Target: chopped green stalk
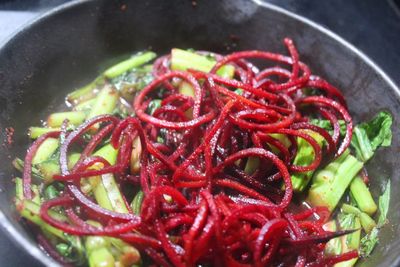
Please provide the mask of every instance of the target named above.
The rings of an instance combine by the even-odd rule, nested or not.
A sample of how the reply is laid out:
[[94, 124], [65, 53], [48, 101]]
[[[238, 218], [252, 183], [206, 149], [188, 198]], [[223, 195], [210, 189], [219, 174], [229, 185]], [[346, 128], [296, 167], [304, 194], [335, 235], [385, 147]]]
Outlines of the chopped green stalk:
[[67, 98], [66, 98], [69, 103], [77, 104], [84, 101], [91, 99], [96, 96], [96, 89], [101, 86], [103, 86], [105, 82], [105, 78], [103, 76], [99, 76], [93, 81], [89, 84], [68, 94]]
[[[16, 184], [16, 209], [20, 214], [20, 215], [41, 228], [45, 234], [57, 237], [66, 242], [76, 250], [79, 256], [83, 255], [83, 250], [80, 239], [79, 237], [67, 234], [61, 230], [50, 225], [43, 221], [40, 216], [40, 197], [38, 187], [33, 186], [32, 189], [35, 195], [32, 200], [28, 200], [23, 198], [23, 186], [22, 179], [16, 178], [15, 182]], [[55, 219], [61, 221], [66, 222], [67, 218], [63, 215], [53, 210], [49, 210], [49, 215]]]
[[[326, 244], [324, 253], [327, 255], [333, 256], [334, 255], [338, 255], [342, 253], [342, 249], [341, 240], [339, 236], [338, 238], [336, 238], [329, 240]], [[339, 229], [337, 229], [336, 221], [334, 220], [327, 222], [323, 227], [324, 230], [326, 231], [335, 232]]]
[[33, 196], [32, 201], [37, 204], [39, 205], [41, 204], [41, 200], [40, 196], [39, 189], [38, 185], [32, 185], [31, 187], [33, 194]]
[[40, 145], [35, 155], [32, 160], [32, 164], [37, 164], [41, 162], [45, 161], [50, 158], [51, 155], [57, 150], [59, 146], [59, 142], [58, 139], [54, 138], [48, 138]]
[[110, 243], [106, 237], [96, 236], [90, 236], [86, 238], [85, 245], [86, 252], [88, 259], [90, 267], [115, 267], [115, 260], [110, 250]]
[[47, 122], [48, 126], [52, 127], [52, 128], [61, 126], [65, 120], [68, 120], [69, 125], [72, 125], [77, 126], [83, 123], [85, 119], [86, 115], [86, 113], [82, 111], [70, 111], [66, 112], [53, 113], [48, 117]]
[[[117, 260], [123, 265], [114, 265], [117, 266], [132, 266], [133, 264], [140, 263], [140, 259], [141, 259], [139, 251], [134, 247], [119, 239], [111, 237], [97, 236], [90, 236], [86, 238], [85, 246], [87, 254], [89, 258], [89, 265], [90, 263], [90, 258], [92, 258], [94, 264], [95, 258], [99, 256], [104, 264], [110, 260], [111, 260], [111, 256], [114, 261]], [[94, 226], [99, 227], [100, 225], [99, 223], [92, 221], [88, 221], [86, 222]], [[107, 261], [103, 261], [106, 257]], [[101, 264], [98, 260], [97, 264]], [[98, 265], [92, 265], [97, 267]], [[107, 252], [104, 251], [106, 248]], [[100, 257], [103, 255], [104, 257]]]
[[15, 158], [12, 162], [13, 165], [15, 169], [21, 172], [23, 172], [24, 166], [24, 161], [19, 158]]
[[68, 168], [71, 169], [73, 168], [79, 159], [81, 155], [80, 153], [71, 153], [68, 157]]
[[376, 205], [368, 188], [360, 176], [356, 176], [353, 180], [350, 185], [350, 190], [352, 195], [361, 211], [362, 211], [370, 215], [372, 215], [376, 212], [377, 208], [377, 205]]
[[[18, 171], [23, 172], [24, 168], [24, 161], [18, 158], [15, 158], [12, 162], [13, 165]], [[38, 169], [34, 166], [32, 168], [32, 174], [38, 178], [43, 178], [43, 176]]]
[[184, 95], [189, 96], [194, 98], [195, 97], [195, 93], [193, 88], [189, 83], [182, 81], [180, 84], [179, 89], [179, 93]]
[[[188, 83], [184, 81], [183, 80], [180, 84], [179, 89], [179, 93], [190, 97], [195, 98], [195, 92], [192, 86]], [[194, 118], [193, 117], [193, 108], [190, 108], [185, 111], [185, 115], [190, 119]]]
[[[210, 72], [216, 63], [216, 61], [209, 57], [201, 55], [195, 53], [180, 49], [175, 48], [171, 50], [171, 70], [181, 70], [183, 71], [188, 69], [192, 69], [201, 71], [206, 72]], [[233, 78], [235, 69], [232, 65], [223, 65], [218, 71], [217, 69], [217, 74], [222, 77], [227, 78]]]
[[258, 169], [260, 162], [258, 157], [249, 157], [246, 163], [246, 165], [244, 171], [246, 174], [250, 175], [252, 174]]
[[73, 110], [78, 111], [87, 111], [91, 110], [93, 106], [96, 101], [96, 98], [92, 98], [92, 99], [87, 100], [76, 105], [73, 109]]
[[[22, 199], [24, 200], [17, 201], [17, 209], [21, 216], [27, 219], [40, 227], [44, 230], [60, 238], [65, 241], [67, 241], [67, 237], [65, 233], [61, 230], [50, 225], [44, 222], [39, 215], [40, 207], [38, 204], [30, 200]], [[64, 221], [67, 219], [61, 215], [58, 213], [53, 211], [49, 211], [49, 214], [53, 217], [59, 220]]]
[[[342, 241], [342, 254], [353, 250], [358, 250], [360, 244], [361, 230], [358, 230], [350, 234], [340, 237]], [[359, 218], [353, 214], [340, 214], [338, 217], [340, 229], [345, 230], [360, 229], [361, 226]], [[346, 261], [333, 265], [336, 267], [350, 267], [354, 265], [358, 259], [357, 258]]]
[[153, 69], [153, 64], [145, 64], [147, 65], [143, 65], [139, 70], [143, 72], [144, 73], [148, 73], [152, 71]]
[[149, 104], [147, 108], [147, 114], [148, 112], [151, 116], [153, 114], [155, 110], [159, 108], [161, 105], [161, 100], [159, 99], [153, 99]]
[[60, 128], [56, 128], [38, 127], [30, 127], [28, 131], [28, 136], [32, 139], [36, 139], [42, 135], [47, 133], [49, 132], [58, 131], [62, 130]]
[[[128, 211], [123, 197], [118, 186], [115, 181], [113, 174], [103, 174], [105, 175], [90, 177], [89, 180], [92, 185], [95, 198], [99, 205], [107, 209], [123, 213], [127, 213]], [[100, 156], [107, 160], [111, 165], [115, 164], [118, 152], [111, 144], [107, 144], [94, 153], [95, 156]]]
[[113, 206], [107, 194], [107, 191], [105, 187], [102, 182], [102, 176], [93, 176], [88, 179], [89, 182], [92, 188], [93, 193], [96, 200], [99, 205], [104, 208], [113, 211]]
[[131, 204], [131, 207], [133, 211], [136, 215], [139, 215], [141, 210], [141, 206], [143, 201], [144, 195], [143, 191], [139, 191], [135, 196]]
[[15, 178], [16, 194], [16, 198], [17, 202], [19, 200], [23, 200], [24, 197], [23, 192], [23, 182], [21, 178], [17, 177], [18, 178]]
[[124, 73], [129, 70], [140, 66], [150, 61], [156, 57], [156, 54], [153, 52], [145, 52], [143, 53], [138, 53], [134, 55], [130, 58], [115, 65], [109, 68], [104, 72], [104, 76], [110, 79], [114, 78]]
[[361, 225], [364, 230], [367, 234], [371, 232], [376, 226], [376, 222], [367, 214], [363, 212], [361, 212], [359, 216], [361, 223]]
[[134, 247], [119, 239], [109, 237], [111, 238], [108, 238], [117, 251], [118, 254], [116, 258], [118, 258], [119, 262], [123, 265], [120, 266], [130, 266], [130, 267], [134, 264], [140, 263], [141, 257], [139, 251]]
[[112, 209], [117, 212], [122, 213], [128, 213], [129, 211], [127, 208], [124, 200], [118, 186], [115, 181], [113, 174], [103, 174], [105, 175], [101, 175], [102, 183], [107, 193], [109, 199], [112, 205]]
[[[19, 203], [24, 199], [23, 190], [23, 182], [21, 178], [17, 177], [15, 178], [16, 192], [16, 202]], [[32, 185], [31, 188], [33, 192], [33, 197], [32, 202], [35, 204], [40, 205], [41, 199], [40, 201], [40, 196], [38, 186], [36, 185]]]
[[349, 151], [345, 151], [341, 156], [330, 163], [324, 169], [317, 171], [314, 175], [311, 187], [308, 194], [307, 201], [314, 206], [325, 206], [332, 212], [335, 208], [341, 198], [352, 180], [361, 169], [363, 164], [350, 154]]
[[119, 259], [123, 267], [124, 266], [133, 266], [134, 264], [138, 264], [141, 262], [141, 258], [140, 253], [135, 247], [131, 246], [124, 246], [122, 250], [122, 254]]
[[[314, 159], [315, 155], [313, 147], [305, 140], [302, 138], [297, 138], [297, 144], [298, 150], [293, 162], [294, 165], [306, 166], [312, 163]], [[315, 171], [309, 171], [307, 172], [296, 172], [291, 175], [293, 190], [301, 192], [306, 188], [310, 181], [314, 172]], [[322, 147], [324, 138], [317, 133], [309, 130], [305, 130], [304, 132], [312, 137], [318, 144], [318, 145]]]
[[98, 156], [102, 157], [107, 160], [110, 164], [111, 165], [115, 164], [116, 162], [118, 151], [118, 150], [114, 148], [111, 144], [106, 144], [108, 145], [105, 145], [99, 149], [94, 153], [94, 156]]
[[45, 161], [40, 163], [34, 166], [39, 170], [39, 171], [42, 175], [46, 184], [51, 183], [53, 180], [53, 176], [57, 174], [60, 174], [60, 168], [59, 164], [56, 161], [52, 160], [48, 160], [50, 161]]
[[378, 236], [379, 230], [383, 225], [387, 223], [387, 219], [386, 217], [387, 215], [390, 202], [390, 180], [388, 180], [385, 191], [384, 192], [379, 198], [378, 205], [378, 209], [379, 213], [378, 222], [377, 226], [373, 228], [371, 232], [362, 238], [361, 241], [360, 254], [364, 257], [368, 257], [371, 253], [378, 242], [379, 240]]
[[139, 173], [140, 167], [140, 158], [142, 151], [141, 142], [139, 137], [136, 137], [133, 141], [132, 145], [132, 149], [130, 163], [130, 169], [132, 174], [136, 174]]
[[[84, 243], [87, 259], [88, 257], [89, 267], [99, 267], [106, 266], [115, 267], [115, 259], [112, 253], [112, 249], [111, 245], [110, 238], [103, 236], [89, 236], [85, 238], [85, 243]], [[101, 227], [101, 224], [95, 221], [88, 220], [87, 223], [93, 226], [97, 227]]]
[[99, 115], [110, 114], [112, 114], [117, 104], [119, 97], [118, 91], [113, 87], [109, 85], [106, 85], [99, 93], [96, 99], [90, 112], [87, 117], [87, 119], [90, 119]]
[[[60, 168], [59, 164], [57, 160], [50, 159], [34, 165], [35, 167], [44, 179], [44, 182], [47, 184], [53, 182], [53, 176], [57, 174], [60, 174]], [[68, 166], [71, 170], [78, 160], [81, 154], [77, 153], [72, 153], [68, 158]]]
[[[291, 143], [289, 139], [286, 135], [282, 134], [270, 134], [270, 136], [276, 139], [282, 143], [286, 148], [289, 148], [291, 145]], [[279, 152], [279, 151], [276, 147], [272, 146], [271, 145], [271, 149], [274, 154], [278, 154]]]
[[353, 214], [359, 217], [361, 224], [366, 233], [370, 233], [375, 226], [376, 228], [376, 224], [374, 220], [366, 213], [361, 211], [357, 208], [353, 206], [347, 204], [343, 204], [342, 207], [342, 211], [345, 213], [349, 214]]
[[[85, 241], [85, 247], [88, 252], [90, 252], [103, 247], [110, 247], [111, 243], [110, 245], [109, 239], [103, 236], [89, 236]], [[93, 225], [93, 222], [89, 221], [87, 223], [97, 227], [97, 223], [96, 225]]]

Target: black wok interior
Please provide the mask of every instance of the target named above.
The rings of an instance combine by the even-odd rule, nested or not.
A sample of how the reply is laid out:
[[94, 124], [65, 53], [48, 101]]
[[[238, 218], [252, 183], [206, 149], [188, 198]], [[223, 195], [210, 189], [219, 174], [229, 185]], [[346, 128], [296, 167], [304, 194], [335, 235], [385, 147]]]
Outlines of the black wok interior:
[[[25, 239], [17, 238], [21, 248], [34, 255], [36, 245], [31, 236], [19, 222], [12, 202], [14, 195], [13, 172], [10, 159], [23, 155], [29, 140], [26, 135], [27, 128], [32, 125], [38, 125], [48, 112], [58, 108], [67, 92], [90, 81], [106, 66], [137, 50], [151, 49], [162, 54], [172, 47], [191, 48], [225, 53], [235, 50], [260, 49], [286, 53], [282, 41], [285, 36], [293, 38], [300, 52], [301, 60], [309, 64], [314, 73], [321, 75], [344, 92], [351, 112], [357, 122], [370, 118], [379, 110], [388, 110], [394, 115], [393, 146], [380, 152], [367, 166], [371, 177], [374, 196], [380, 194], [387, 178], [392, 179], [392, 195], [389, 217], [390, 224], [382, 230], [380, 242], [369, 260], [361, 262], [360, 266], [397, 266], [400, 259], [400, 189], [399, 184], [400, 176], [397, 170], [397, 155], [400, 150], [398, 121], [400, 112], [399, 91], [361, 57], [345, 45], [310, 25], [273, 9], [246, 0], [158, 1], [100, 1], [76, 1], [52, 12], [25, 28], [0, 49], [0, 128], [1, 132], [0, 165], [0, 208], [6, 218], [0, 221], [9, 232], [19, 231]], [[4, 144], [6, 127], [13, 127], [15, 131], [13, 145]], [[42, 256], [39, 260], [46, 264], [51, 263]]]

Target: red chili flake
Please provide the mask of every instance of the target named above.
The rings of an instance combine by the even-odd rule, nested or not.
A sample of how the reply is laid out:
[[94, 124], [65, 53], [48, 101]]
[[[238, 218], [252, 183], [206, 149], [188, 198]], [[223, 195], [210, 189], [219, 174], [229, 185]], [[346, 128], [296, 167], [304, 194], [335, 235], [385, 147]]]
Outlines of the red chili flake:
[[13, 141], [14, 129], [13, 127], [8, 127], [5, 129], [6, 133], [6, 140], [8, 145], [12, 145]]

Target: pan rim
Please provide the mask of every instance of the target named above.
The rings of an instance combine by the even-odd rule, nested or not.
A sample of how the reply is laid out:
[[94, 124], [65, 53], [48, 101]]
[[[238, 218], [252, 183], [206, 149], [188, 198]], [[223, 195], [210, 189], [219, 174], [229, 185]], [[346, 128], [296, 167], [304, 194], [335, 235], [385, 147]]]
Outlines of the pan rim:
[[[400, 102], [400, 89], [392, 79], [371, 59], [363, 52], [342, 37], [325, 27], [307, 18], [270, 3], [263, 2], [262, 0], [252, 0], [253, 3], [260, 7], [274, 11], [297, 21], [317, 30], [321, 33], [332, 39], [348, 49], [375, 71], [378, 75], [395, 93]], [[61, 265], [50, 257], [37, 246], [31, 244], [14, 226], [11, 220], [7, 218], [0, 208], [0, 229], [19, 247], [25, 250], [25, 252], [46, 266], [59, 266]], [[18, 39], [19, 37], [46, 20], [51, 17], [82, 4], [90, 2], [95, 2], [95, 0], [75, 0], [58, 6], [36, 17], [17, 29], [7, 38], [0, 43], [0, 54], [8, 46]], [[400, 265], [400, 254], [394, 256], [392, 267]]]

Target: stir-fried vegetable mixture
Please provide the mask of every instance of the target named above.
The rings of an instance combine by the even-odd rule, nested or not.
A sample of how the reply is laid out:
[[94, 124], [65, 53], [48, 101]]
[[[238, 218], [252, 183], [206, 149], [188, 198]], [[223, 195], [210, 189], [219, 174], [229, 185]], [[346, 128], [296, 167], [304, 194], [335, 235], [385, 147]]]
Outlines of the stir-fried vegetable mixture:
[[[390, 197], [390, 177], [368, 177], [366, 164], [380, 148], [390, 146], [392, 117], [384, 110], [368, 121], [354, 126], [342, 93], [322, 78], [312, 74], [308, 66], [299, 60], [298, 53], [291, 39], [284, 39], [290, 56], [261, 51], [243, 51], [225, 55], [173, 48], [170, 54], [157, 58], [154, 52], [141, 52], [109, 68], [89, 84], [70, 93], [66, 98], [70, 109], [49, 115], [44, 125], [30, 127], [29, 132], [32, 143], [23, 159], [17, 158], [12, 162], [23, 178], [15, 178], [16, 190], [15, 205], [23, 220], [34, 229], [39, 245], [53, 258], [65, 265], [121, 266], [352, 266], [361, 258], [368, 257], [378, 242], [379, 231], [386, 223]], [[386, 187], [379, 199], [374, 198], [369, 189], [369, 179], [388, 179]]]

